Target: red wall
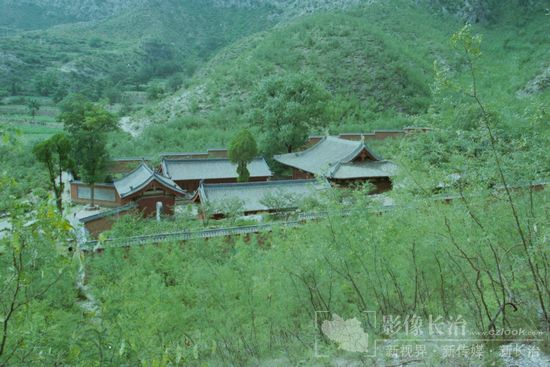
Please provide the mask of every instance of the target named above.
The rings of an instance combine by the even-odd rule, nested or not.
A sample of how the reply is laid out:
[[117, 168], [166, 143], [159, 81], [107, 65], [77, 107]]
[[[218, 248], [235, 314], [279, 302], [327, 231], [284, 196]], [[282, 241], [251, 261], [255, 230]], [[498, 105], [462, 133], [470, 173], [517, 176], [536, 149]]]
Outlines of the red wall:
[[175, 197], [173, 196], [164, 196], [148, 196], [137, 199], [136, 202], [138, 205], [138, 210], [143, 213], [144, 216], [148, 217], [156, 215], [156, 202], [163, 202], [162, 214], [167, 215], [174, 215]]
[[296, 180], [301, 179], [312, 179], [314, 176], [311, 174], [307, 172], [305, 172], [295, 168], [293, 168], [293, 170], [292, 179]]
[[100, 234], [111, 229], [116, 220], [121, 216], [126, 215], [135, 210], [136, 209], [132, 209], [127, 211], [119, 213], [116, 215], [110, 217], [106, 217], [100, 218], [96, 220], [85, 223], [84, 225], [87, 230], [93, 238], [97, 239]]

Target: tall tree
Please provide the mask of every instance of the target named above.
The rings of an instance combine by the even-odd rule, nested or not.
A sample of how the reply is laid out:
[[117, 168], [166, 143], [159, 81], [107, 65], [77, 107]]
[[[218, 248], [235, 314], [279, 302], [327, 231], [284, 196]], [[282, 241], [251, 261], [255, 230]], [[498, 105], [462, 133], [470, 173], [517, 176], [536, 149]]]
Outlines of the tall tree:
[[257, 156], [258, 152], [257, 144], [253, 136], [250, 131], [245, 129], [239, 132], [232, 141], [230, 145], [228, 154], [231, 162], [237, 164], [238, 182], [246, 182], [249, 180], [250, 174], [247, 167], [250, 162]]
[[54, 192], [57, 208], [61, 214], [63, 211], [63, 203], [62, 196], [64, 189], [64, 184], [62, 175], [65, 170], [74, 171], [74, 162], [71, 157], [72, 144], [66, 133], [59, 133], [46, 140], [35, 145], [33, 149], [33, 152], [37, 159], [47, 167], [50, 181], [50, 187]]
[[32, 117], [32, 121], [34, 121], [36, 115], [40, 108], [40, 106], [39, 102], [35, 99], [31, 99], [27, 101], [27, 107]]
[[60, 117], [64, 124], [66, 129], [71, 135], [73, 141], [75, 160], [84, 181], [90, 185], [91, 189], [91, 206], [95, 207], [95, 184], [101, 180], [108, 162], [108, 154], [106, 146], [107, 142], [107, 134], [117, 128], [117, 121], [116, 117], [101, 106], [91, 103], [83, 95], [74, 95], [67, 98], [62, 105], [62, 111]]
[[311, 78], [296, 74], [292, 74], [283, 77], [279, 76], [269, 79], [260, 86], [253, 98], [253, 110], [251, 116], [251, 123], [259, 124], [264, 135], [263, 151], [270, 155], [283, 152], [290, 152], [306, 143], [309, 132], [313, 128], [323, 126], [326, 122], [324, 121], [325, 105], [331, 96], [320, 83]]
[[74, 136], [74, 140], [79, 159], [79, 170], [83, 181], [90, 185], [91, 193], [91, 207], [95, 207], [95, 184], [101, 181], [105, 176], [105, 172], [109, 158], [106, 146], [106, 133], [102, 132], [89, 131], [85, 130], [79, 130]]
[[80, 94], [74, 94], [67, 97], [61, 104], [61, 113], [59, 117], [64, 124], [65, 128], [71, 135], [80, 130], [99, 130], [107, 132], [116, 129], [117, 123], [116, 118], [102, 107], [91, 102], [84, 96]]

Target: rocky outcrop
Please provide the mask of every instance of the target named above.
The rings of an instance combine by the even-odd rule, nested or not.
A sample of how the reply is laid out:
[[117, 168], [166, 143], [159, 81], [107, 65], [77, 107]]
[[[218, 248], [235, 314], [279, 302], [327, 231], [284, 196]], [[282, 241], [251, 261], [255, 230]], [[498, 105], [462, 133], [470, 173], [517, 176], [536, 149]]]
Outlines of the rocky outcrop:
[[550, 66], [545, 68], [525, 85], [526, 86], [517, 92], [518, 96], [526, 96], [536, 94], [544, 91], [550, 88]]

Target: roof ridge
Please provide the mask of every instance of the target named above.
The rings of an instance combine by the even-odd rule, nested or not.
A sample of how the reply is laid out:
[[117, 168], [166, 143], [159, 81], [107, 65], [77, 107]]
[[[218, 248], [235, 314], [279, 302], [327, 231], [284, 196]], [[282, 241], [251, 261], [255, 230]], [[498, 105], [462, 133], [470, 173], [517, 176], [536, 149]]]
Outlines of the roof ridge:
[[[156, 172], [143, 161], [138, 167], [120, 179], [115, 181], [114, 184], [116, 190], [122, 199], [129, 196], [145, 187], [154, 180], [158, 181], [162, 184], [179, 193], [184, 193], [184, 191], [172, 180], [168, 177], [162, 175]], [[148, 174], [147, 178], [140, 182], [135, 186], [129, 183], [126, 185], [129, 187], [129, 191], [122, 193], [117, 186], [117, 183], [121, 183], [121, 181], [125, 180], [139, 171], [141, 169], [145, 169], [146, 173]]]
[[368, 147], [364, 141], [360, 141], [360, 146], [355, 150], [343, 159], [340, 161], [344, 163], [348, 163], [350, 162], [355, 158], [356, 158], [359, 153], [364, 149], [377, 161], [381, 161], [384, 159], [376, 153], [370, 148]]
[[[165, 158], [161, 159], [164, 161], [171, 162], [181, 162], [200, 161], [202, 162], [207, 161], [227, 161], [231, 162], [229, 158], [219, 157], [216, 157], [212, 158], [199, 158], [179, 159], [169, 159]], [[261, 156], [260, 156], [253, 158], [253, 161], [260, 160], [261, 160], [265, 161], [265, 157]]]
[[159, 154], [161, 157], [167, 155], [183, 155], [202, 154], [208, 154], [209, 151], [226, 151], [229, 149], [227, 148], [207, 148], [206, 151], [198, 151], [178, 152], [162, 152]]
[[339, 163], [347, 163], [351, 161], [355, 158], [356, 158], [359, 153], [364, 149], [368, 149], [364, 143], [365, 142], [359, 142], [358, 146], [350, 153], [338, 162]]
[[260, 181], [255, 181], [231, 183], [216, 183], [208, 184], [204, 183], [200, 186], [207, 187], [221, 187], [228, 186], [232, 187], [241, 186], [255, 186], [253, 185], [259, 186], [273, 184], [287, 184], [298, 183], [315, 182], [318, 180], [314, 179], [301, 179], [295, 180], [289, 179], [291, 180], [282, 180]]
[[165, 184], [170, 187], [176, 190], [176, 191], [185, 192], [179, 185], [170, 178], [165, 176], [160, 173], [156, 172], [153, 172], [153, 177], [157, 179]]
[[136, 172], [144, 166], [147, 170], [148, 172], [153, 173], [154, 173], [150, 167], [143, 161], [142, 161], [139, 166], [138, 166], [134, 169], [121, 178], [118, 179], [112, 182], [115, 184], [123, 180]]
[[326, 141], [329, 136], [324, 136], [316, 143], [312, 146], [307, 148], [307, 149], [301, 151], [288, 153], [285, 153], [277, 155], [275, 156], [282, 156], [288, 154], [294, 154], [295, 156], [299, 156], [304, 154], [312, 150], [325, 141]]
[[341, 166], [344, 162], [340, 161], [339, 161], [330, 169], [328, 173], [329, 177], [333, 177], [335, 173], [339, 170]]

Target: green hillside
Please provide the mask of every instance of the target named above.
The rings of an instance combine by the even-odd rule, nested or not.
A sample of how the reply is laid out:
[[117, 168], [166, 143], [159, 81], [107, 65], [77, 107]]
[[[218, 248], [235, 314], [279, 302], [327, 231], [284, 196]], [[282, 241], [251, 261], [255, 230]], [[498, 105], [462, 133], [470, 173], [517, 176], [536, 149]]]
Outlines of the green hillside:
[[[111, 0], [98, 2], [94, 0], [28, 0], [22, 1], [0, 0], [0, 9], [3, 16], [0, 21], [0, 95], [34, 94], [58, 94], [57, 99], [61, 99], [67, 91], [82, 92], [94, 99], [112, 95], [112, 87], [116, 86], [118, 90], [136, 88], [152, 79], [179, 74], [178, 78], [187, 78], [221, 48], [243, 37], [269, 28], [273, 25], [289, 18], [323, 9], [346, 7], [360, 2], [356, 0], [344, 0], [336, 4], [322, 0], [309, 1], [307, 6], [293, 0], [238, 2], [227, 0]], [[41, 80], [50, 86], [51, 92], [35, 87], [36, 82]]]
[[[385, 4], [364, 6], [348, 10], [307, 16], [279, 25], [271, 30], [248, 37], [225, 48], [196, 73], [189, 86], [166, 100], [147, 108], [133, 117], [138, 128], [151, 123], [157, 124], [172, 121], [168, 126], [154, 126], [139, 139], [138, 145], [146, 145], [150, 136], [159, 136], [155, 129], [171, 129], [180, 117], [183, 125], [194, 119], [206, 119], [215, 129], [234, 129], [234, 124], [247, 124], [247, 112], [251, 107], [251, 98], [265, 80], [278, 76], [306, 74], [320, 83], [332, 96], [327, 117], [332, 125], [344, 124], [361, 129], [366, 120], [375, 126], [374, 120], [383, 119], [386, 128], [402, 126], [402, 117], [425, 112], [430, 104], [430, 85], [433, 79], [433, 59], [450, 54], [444, 45], [452, 29], [459, 26], [452, 18], [442, 20], [434, 17], [427, 8], [410, 5], [401, 7]], [[176, 138], [167, 137], [167, 141], [154, 141], [150, 145], [164, 144], [176, 149]], [[191, 148], [196, 139], [180, 139], [181, 148]], [[398, 117], [396, 121], [388, 121], [387, 116]]]
[[[37, 80], [50, 78], [56, 80], [49, 83], [52, 90], [43, 94], [54, 94], [58, 89], [83, 90], [92, 97], [101, 97], [101, 90], [105, 83], [126, 85], [144, 83], [155, 77], [163, 77], [179, 72], [189, 76], [203, 62], [218, 49], [241, 37], [264, 29], [273, 23], [267, 16], [268, 11], [261, 8], [231, 8], [211, 7], [199, 1], [164, 2], [131, 10], [102, 21], [68, 24], [42, 31], [26, 32], [0, 38], [0, 48], [4, 51], [0, 58], [0, 79], [5, 89], [4, 93], [36, 92], [35, 84]], [[15, 91], [11, 90], [12, 84], [16, 84]]]
[[[449, 36], [463, 24], [454, 16], [445, 16], [429, 8], [406, 1], [360, 6], [351, 10], [323, 13], [300, 18], [236, 42], [216, 54], [208, 64], [199, 70], [188, 86], [165, 100], [146, 108], [129, 119], [127, 130], [139, 132], [146, 126], [152, 125], [133, 143], [126, 145], [117, 141], [115, 151], [119, 154], [153, 154], [159, 150], [195, 149], [226, 144], [225, 136], [241, 124], [256, 128], [248, 115], [253, 106], [251, 99], [264, 81], [275, 76], [306, 74], [320, 83], [332, 96], [327, 108], [326, 120], [330, 131], [366, 131], [374, 129], [400, 128], [406, 125], [425, 125], [467, 127], [472, 117], [469, 107], [455, 108], [452, 103], [447, 103], [449, 95], [432, 95], [432, 88], [435, 80], [434, 61], [458, 80], [468, 81], [464, 62], [450, 46]], [[529, 11], [510, 2], [508, 7], [492, 10], [494, 21], [477, 25], [475, 31], [483, 35], [484, 41], [479, 85], [482, 92], [499, 111], [507, 116], [506, 123], [518, 126], [526, 124], [524, 109], [531, 103], [548, 103], [548, 91], [543, 77], [549, 58], [548, 38], [544, 30], [547, 26], [547, 17], [543, 11]], [[539, 89], [527, 94], [522, 92], [533, 79], [538, 80]], [[206, 129], [215, 131], [205, 135]]]

